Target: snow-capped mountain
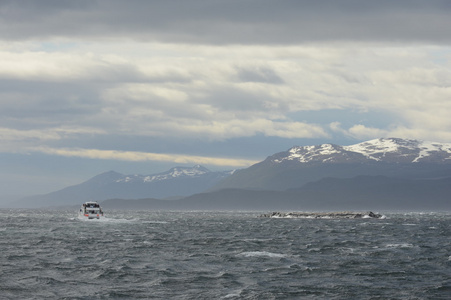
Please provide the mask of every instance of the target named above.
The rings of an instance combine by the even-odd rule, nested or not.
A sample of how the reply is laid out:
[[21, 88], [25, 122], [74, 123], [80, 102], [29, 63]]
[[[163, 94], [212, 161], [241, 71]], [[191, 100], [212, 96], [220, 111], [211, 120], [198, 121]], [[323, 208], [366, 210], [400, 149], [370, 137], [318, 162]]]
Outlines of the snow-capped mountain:
[[281, 190], [293, 188], [298, 188], [306, 183], [328, 177], [345, 178], [361, 175], [368, 175], [372, 176], [379, 175], [401, 178], [435, 178], [451, 176], [451, 144], [394, 138], [380, 138], [348, 146], [343, 146], [331, 144], [325, 144], [313, 146], [295, 146], [286, 151], [274, 154], [263, 161], [243, 170], [238, 171], [215, 186], [214, 190], [228, 188], [266, 189]]
[[58, 191], [43, 195], [38, 195], [26, 198], [18, 202], [18, 206], [27, 207], [34, 207], [54, 205], [58, 206], [65, 205], [73, 205], [90, 200], [98, 201], [115, 198], [131, 199], [148, 198], [157, 198], [161, 199], [166, 198], [186, 196], [202, 192], [212, 187], [222, 179], [230, 175], [234, 171], [213, 172], [199, 165], [192, 167], [176, 167], [171, 169], [166, 172], [150, 175], [125, 175], [112, 171], [106, 172], [98, 175], [80, 184], [68, 187]]
[[348, 146], [342, 146], [331, 144], [325, 144], [314, 146], [293, 147], [286, 152], [282, 152], [270, 158], [274, 162], [278, 163], [286, 161], [295, 161], [303, 163], [315, 162], [328, 163], [361, 162], [372, 160], [380, 162], [410, 163], [422, 162], [451, 163], [451, 144], [429, 142], [414, 140], [394, 138], [383, 138], [372, 140], [357, 144]]

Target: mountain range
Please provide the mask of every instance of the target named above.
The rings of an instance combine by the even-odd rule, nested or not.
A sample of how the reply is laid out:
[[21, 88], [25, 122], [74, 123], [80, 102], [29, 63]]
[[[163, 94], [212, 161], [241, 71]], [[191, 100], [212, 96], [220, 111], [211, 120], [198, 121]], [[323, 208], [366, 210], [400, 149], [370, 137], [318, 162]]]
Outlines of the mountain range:
[[414, 179], [437, 178], [451, 176], [451, 144], [437, 143], [395, 138], [377, 139], [349, 146], [342, 146], [331, 144], [325, 144], [314, 146], [293, 147], [286, 151], [274, 154], [263, 161], [245, 169], [236, 171], [233, 175], [225, 179], [215, 186], [216, 190], [228, 188], [283, 190], [298, 188], [309, 182], [316, 181], [326, 177], [343, 178], [350, 178], [355, 176], [364, 175], [372, 176], [381, 175], [389, 177]]
[[[45, 195], [33, 196], [18, 202], [22, 206], [28, 207], [77, 204], [87, 200], [105, 200], [102, 205], [108, 208], [189, 209], [228, 209], [264, 210], [269, 209], [366, 209], [441, 209], [451, 210], [451, 144], [394, 138], [382, 138], [348, 146], [326, 144], [311, 146], [297, 146], [270, 156], [261, 162], [242, 170], [221, 172], [212, 172], [201, 166], [190, 168], [176, 167], [164, 173], [152, 175], [123, 175], [112, 171], [101, 174], [81, 184]], [[172, 196], [172, 200], [161, 200]], [[174, 196], [183, 196], [175, 200]]]
[[98, 175], [80, 184], [67, 187], [61, 190], [46, 194], [27, 197], [15, 202], [13, 206], [28, 207], [78, 205], [83, 202], [88, 201], [100, 201], [113, 198], [135, 199], [140, 198], [180, 198], [192, 194], [199, 193], [212, 187], [222, 179], [231, 175], [232, 171], [213, 172], [202, 166], [198, 165], [192, 167], [175, 167], [165, 172], [151, 175], [125, 175], [112, 171], [106, 172]]

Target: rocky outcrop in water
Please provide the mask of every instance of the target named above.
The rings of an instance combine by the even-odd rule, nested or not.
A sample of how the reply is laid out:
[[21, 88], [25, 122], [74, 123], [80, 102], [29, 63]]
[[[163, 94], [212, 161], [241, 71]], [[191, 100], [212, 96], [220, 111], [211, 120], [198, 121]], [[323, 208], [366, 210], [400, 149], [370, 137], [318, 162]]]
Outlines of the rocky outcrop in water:
[[260, 215], [260, 217], [271, 218], [300, 218], [323, 219], [351, 219], [370, 218], [374, 218], [378, 219], [383, 218], [383, 215], [374, 213], [370, 211], [366, 212], [350, 212], [346, 211], [344, 212], [274, 212]]

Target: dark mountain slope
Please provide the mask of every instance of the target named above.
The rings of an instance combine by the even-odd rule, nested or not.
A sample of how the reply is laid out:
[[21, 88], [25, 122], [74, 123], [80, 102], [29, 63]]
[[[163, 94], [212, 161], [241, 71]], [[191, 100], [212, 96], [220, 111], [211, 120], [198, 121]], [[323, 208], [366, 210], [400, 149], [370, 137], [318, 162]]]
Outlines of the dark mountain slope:
[[[442, 210], [451, 211], [451, 177], [439, 179], [407, 179], [391, 178], [383, 176], [359, 176], [352, 178], [341, 179], [337, 178], [327, 178], [308, 184], [301, 188], [284, 191], [272, 191], [233, 189], [226, 189], [193, 195], [179, 200], [173, 201], [141, 200], [139, 208], [162, 210], [250, 210], [258, 211], [267, 210], [331, 211], [338, 210], [378, 210], [435, 211]], [[129, 200], [116, 200], [112, 202], [108, 200], [104, 202], [105, 207], [116, 208], [116, 207], [134, 209], [134, 202]]]

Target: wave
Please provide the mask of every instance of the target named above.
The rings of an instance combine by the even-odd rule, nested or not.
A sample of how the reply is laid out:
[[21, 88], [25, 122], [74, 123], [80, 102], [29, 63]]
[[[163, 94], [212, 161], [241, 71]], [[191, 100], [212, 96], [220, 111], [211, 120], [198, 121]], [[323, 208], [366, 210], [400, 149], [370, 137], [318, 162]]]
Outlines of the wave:
[[139, 219], [133, 219], [113, 218], [105, 217], [98, 219], [91, 219], [81, 218], [75, 217], [77, 218], [70, 218], [70, 220], [81, 221], [79, 222], [98, 223], [131, 223], [139, 221]]
[[279, 258], [283, 258], [288, 256], [284, 254], [275, 253], [264, 251], [251, 251], [249, 252], [243, 252], [239, 254], [239, 256], [250, 257], [266, 257]]
[[394, 244], [388, 244], [384, 247], [389, 248], [413, 248], [414, 246], [413, 244], [407, 243], [398, 243]]

